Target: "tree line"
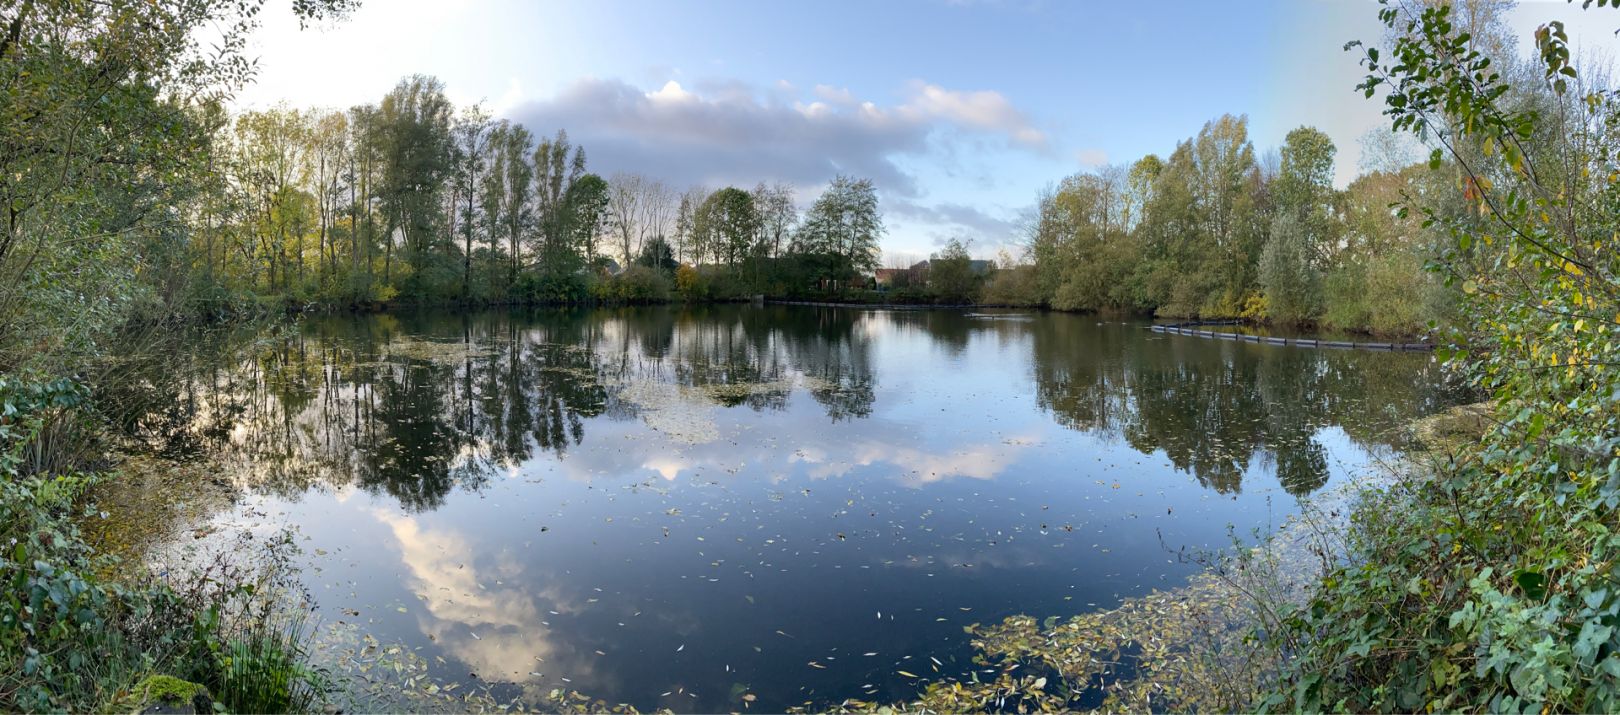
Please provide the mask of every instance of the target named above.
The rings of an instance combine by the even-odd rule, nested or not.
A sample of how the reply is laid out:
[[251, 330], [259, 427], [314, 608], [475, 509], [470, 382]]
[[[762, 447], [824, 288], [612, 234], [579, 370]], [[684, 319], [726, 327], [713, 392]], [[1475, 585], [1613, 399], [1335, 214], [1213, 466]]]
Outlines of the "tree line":
[[447, 99], [442, 82], [430, 76], [404, 78], [382, 100], [341, 111], [274, 108], [219, 118], [210, 128], [210, 178], [196, 205], [201, 216], [191, 243], [198, 290], [224, 301], [244, 291], [299, 301], [358, 304], [398, 301], [565, 302], [592, 299], [659, 300], [674, 290], [694, 299], [848, 283], [874, 267], [883, 224], [874, 186], [869, 180], [838, 176], [801, 216], [792, 184], [759, 182], [753, 189], [691, 187], [679, 192], [655, 178], [625, 172], [603, 177], [589, 170], [586, 147], [575, 145], [562, 128], [545, 137], [512, 120], [493, 118], [479, 106], [458, 109]]
[[1414, 333], [1450, 316], [1455, 297], [1425, 265], [1439, 253], [1445, 235], [1392, 206], [1410, 197], [1422, 197], [1457, 215], [1467, 210], [1467, 198], [1452, 189], [1454, 171], [1433, 170], [1425, 163], [1386, 162], [1390, 166], [1362, 174], [1341, 191], [1333, 186], [1335, 146], [1326, 134], [1312, 127], [1290, 130], [1281, 149], [1259, 157], [1249, 137], [1246, 117], [1225, 115], [1205, 124], [1195, 137], [1179, 142], [1166, 159], [1156, 155], [1067, 177], [1041, 194], [1027, 232], [1023, 265], [996, 275], [982, 289], [987, 302], [1049, 305], [1064, 310], [1120, 310], [1178, 317], [1255, 319], [1291, 325], [1311, 324], [1388, 333]]

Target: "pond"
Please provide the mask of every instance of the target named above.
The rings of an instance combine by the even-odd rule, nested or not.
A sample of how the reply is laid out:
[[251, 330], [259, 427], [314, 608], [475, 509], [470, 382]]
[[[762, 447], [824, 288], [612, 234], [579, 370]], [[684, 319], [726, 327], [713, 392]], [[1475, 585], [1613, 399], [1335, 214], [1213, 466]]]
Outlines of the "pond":
[[247, 495], [213, 519], [220, 528], [296, 529], [303, 579], [327, 623], [343, 622], [420, 656], [436, 682], [574, 689], [613, 702], [686, 711], [768, 710], [846, 698], [906, 700], [937, 674], [972, 668], [964, 626], [1017, 614], [1072, 615], [1182, 583], [1199, 568], [1181, 553], [1218, 548], [1281, 523], [1304, 497], [1395, 456], [1405, 424], [1454, 403], [1430, 354], [1316, 350], [1152, 334], [1147, 324], [1060, 313], [725, 306], [344, 316], [305, 319], [292, 333], [247, 343], [216, 341], [175, 359], [159, 389], [164, 407], [130, 427], [157, 452], [216, 460]]

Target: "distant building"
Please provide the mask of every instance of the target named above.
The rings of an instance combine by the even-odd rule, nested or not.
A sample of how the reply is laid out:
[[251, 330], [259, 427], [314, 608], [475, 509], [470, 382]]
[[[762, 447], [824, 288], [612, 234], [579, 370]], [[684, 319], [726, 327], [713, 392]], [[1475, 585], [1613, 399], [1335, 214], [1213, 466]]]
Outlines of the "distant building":
[[[993, 268], [993, 261], [977, 259], [969, 260], [970, 271], [973, 275], [980, 276], [988, 274]], [[926, 274], [930, 267], [932, 259], [917, 262], [911, 266], [909, 270], [919, 275]]]
[[879, 268], [874, 273], [874, 280], [875, 284], [878, 289], [886, 289], [892, 286], [897, 275], [904, 273], [908, 269], [890, 268]]
[[587, 264], [579, 268], [577, 272], [581, 275], [594, 273], [601, 276], [615, 276], [624, 270], [617, 261], [607, 256], [596, 256]]

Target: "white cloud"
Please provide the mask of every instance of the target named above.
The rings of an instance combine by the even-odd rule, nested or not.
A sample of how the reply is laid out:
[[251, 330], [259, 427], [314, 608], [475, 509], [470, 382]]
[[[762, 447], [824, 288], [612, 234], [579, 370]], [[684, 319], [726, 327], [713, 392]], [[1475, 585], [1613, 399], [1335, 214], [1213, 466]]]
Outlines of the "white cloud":
[[645, 95], [653, 104], [666, 103], [681, 104], [696, 101], [696, 95], [684, 90], [677, 81], [670, 80], [661, 88], [654, 92], [650, 92]]
[[806, 105], [762, 99], [730, 88], [704, 94], [671, 81], [651, 93], [617, 80], [582, 79], [551, 98], [522, 104], [508, 115], [543, 136], [565, 127], [575, 142], [585, 147], [594, 172], [634, 171], [654, 176], [679, 186], [694, 184], [750, 186], [759, 181], [784, 180], [804, 185], [817, 185], [842, 172], [871, 177], [887, 191], [902, 195], [916, 194], [915, 179], [892, 162], [893, 155], [924, 152], [928, 125], [899, 119], [888, 112], [853, 110], [817, 102]]
[[1081, 150], [1076, 153], [1076, 160], [1083, 166], [1090, 168], [1098, 168], [1108, 164], [1108, 155], [1106, 151], [1095, 148], [1090, 148]]
[[617, 79], [581, 79], [550, 98], [519, 104], [505, 114], [543, 136], [565, 127], [575, 142], [585, 147], [594, 172], [636, 171], [658, 177], [676, 185], [702, 184], [750, 186], [759, 181], [785, 180], [804, 186], [820, 185], [840, 173], [870, 177], [888, 196], [919, 197], [917, 180], [897, 159], [924, 156], [935, 150], [928, 139], [937, 132], [949, 130], [1003, 138], [1015, 149], [1045, 151], [1048, 138], [1003, 96], [995, 91], [959, 91], [921, 82], [911, 84], [902, 103], [886, 106], [857, 98], [849, 89], [816, 84], [811, 99], [787, 99], [782, 83], [761, 92], [735, 81], [684, 84], [671, 80], [651, 92]]
[[848, 105], [856, 104], [857, 101], [851, 91], [846, 88], [839, 88], [823, 84], [818, 84], [815, 88], [815, 92], [816, 96], [824, 100], [835, 104]]
[[962, 126], [1005, 135], [1016, 144], [1035, 149], [1045, 149], [1048, 143], [1046, 134], [1033, 126], [1028, 117], [998, 92], [985, 90], [973, 91], [950, 90], [933, 84], [918, 81], [911, 84], [911, 97], [899, 108], [902, 113], [930, 119], [940, 119]]
[[956, 229], [956, 233], [966, 232], [982, 239], [988, 244], [998, 245], [1015, 243], [1019, 237], [1019, 228], [1015, 220], [997, 216], [979, 208], [960, 203], [946, 202], [930, 205], [902, 200], [893, 202], [889, 206], [897, 215], [924, 223]]

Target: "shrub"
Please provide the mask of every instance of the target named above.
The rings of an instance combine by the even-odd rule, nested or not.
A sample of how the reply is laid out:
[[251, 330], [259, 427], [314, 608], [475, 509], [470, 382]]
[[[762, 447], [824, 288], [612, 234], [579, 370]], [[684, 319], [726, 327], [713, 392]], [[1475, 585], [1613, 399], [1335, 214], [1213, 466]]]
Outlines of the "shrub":
[[[1620, 547], [1620, 377], [1620, 343], [1612, 327], [1620, 308], [1620, 261], [1613, 128], [1620, 123], [1620, 94], [1601, 80], [1580, 86], [1561, 23], [1541, 27], [1535, 64], [1503, 69], [1480, 54], [1471, 32], [1478, 18], [1454, 23], [1453, 5], [1443, 3], [1402, 10], [1388, 6], [1379, 15], [1394, 35], [1385, 60], [1367, 49], [1367, 95], [1387, 92], [1386, 109], [1395, 126], [1436, 140], [1431, 166], [1441, 166], [1449, 152], [1471, 208], [1453, 213], [1431, 200], [1420, 206], [1425, 222], [1450, 238], [1435, 266], [1461, 291], [1465, 331], [1455, 333], [1439, 357], [1493, 401], [1490, 427], [1478, 441], [1441, 456], [1426, 474], [1372, 495], [1357, 510], [1345, 558], [1278, 635], [1292, 656], [1267, 704], [1288, 710], [1602, 712], [1620, 709], [1620, 584], [1613, 573]], [[1410, 324], [1413, 314], [1387, 315], [1383, 295], [1423, 288], [1389, 278], [1401, 257], [1395, 254], [1365, 264], [1367, 309], [1377, 320]], [[1535, 79], [1507, 85], [1503, 75]]]
[[638, 303], [651, 303], [668, 301], [670, 294], [669, 281], [656, 269], [640, 265], [633, 265], [620, 273], [601, 280], [592, 286], [592, 294], [596, 299], [607, 302]]
[[1038, 306], [1042, 303], [1035, 268], [1027, 265], [1019, 265], [1000, 268], [992, 272], [981, 290], [981, 302], [993, 305], [1008, 305], [1026, 307]]
[[[321, 674], [303, 663], [307, 641], [303, 612], [283, 599], [291, 582], [282, 559], [248, 566], [220, 559], [166, 582], [146, 575], [127, 583], [108, 579], [116, 560], [96, 553], [84, 539], [74, 518], [94, 518], [94, 510], [79, 505], [83, 495], [101, 476], [70, 472], [25, 472], [34, 462], [27, 456], [53, 423], [84, 404], [85, 390], [72, 382], [26, 383], [0, 380], [0, 545], [0, 646], [0, 711], [91, 711], [111, 706], [121, 692], [150, 675], [171, 675], [206, 685], [226, 708], [247, 713], [312, 709], [327, 687]], [[285, 537], [271, 554], [284, 554], [293, 542]]]
[[1377, 334], [1410, 335], [1423, 332], [1430, 322], [1449, 323], [1451, 318], [1449, 306], [1454, 302], [1452, 293], [1431, 276], [1421, 271], [1423, 261], [1414, 250], [1400, 250], [1384, 255], [1350, 261], [1328, 273], [1324, 280], [1324, 308], [1321, 323], [1348, 329], [1363, 329]]
[[747, 296], [746, 286], [742, 285], [741, 277], [734, 271], [722, 266], [697, 266], [683, 265], [675, 271], [675, 289], [682, 299], [690, 302], [735, 300]]
[[675, 271], [675, 278], [676, 290], [685, 301], [700, 301], [708, 298], [709, 287], [707, 281], [697, 268], [683, 264]]
[[550, 273], [525, 273], [520, 275], [515, 288], [515, 294], [520, 300], [537, 303], [560, 304], [583, 303], [591, 296], [591, 288], [586, 276], [573, 272], [552, 272]]

